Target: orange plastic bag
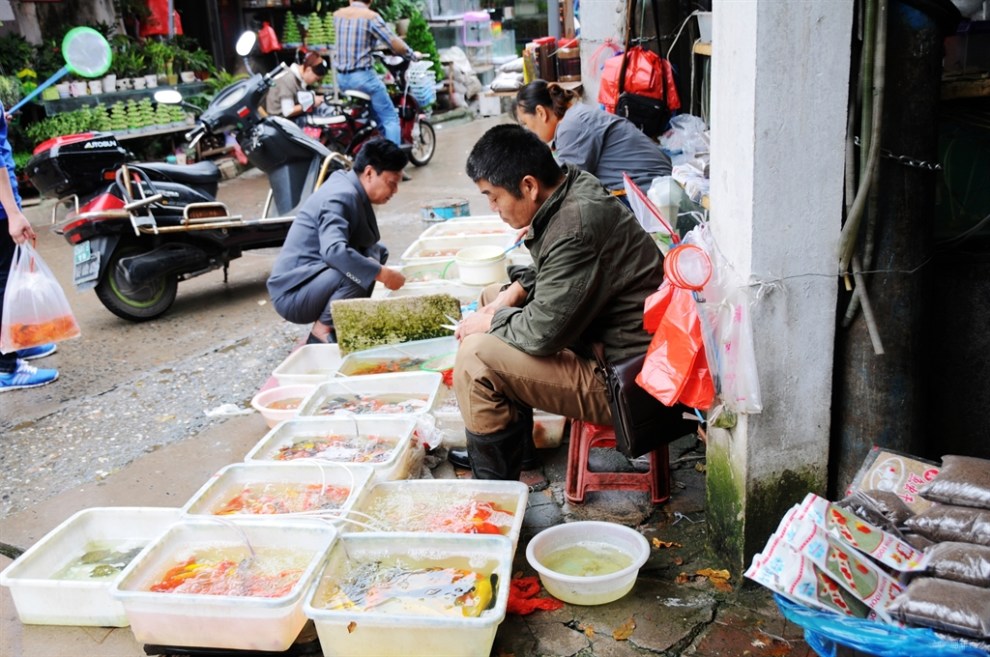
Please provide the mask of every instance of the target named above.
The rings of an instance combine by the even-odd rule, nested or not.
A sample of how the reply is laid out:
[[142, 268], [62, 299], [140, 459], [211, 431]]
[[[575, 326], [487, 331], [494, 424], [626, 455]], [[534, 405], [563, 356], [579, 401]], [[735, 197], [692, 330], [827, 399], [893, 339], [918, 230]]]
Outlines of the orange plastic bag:
[[709, 410], [714, 396], [714, 386], [705, 354], [701, 322], [694, 299], [690, 291], [664, 282], [660, 289], [645, 301], [644, 326], [654, 334], [642, 369], [636, 380], [638, 384], [663, 403], [669, 406], [679, 403], [702, 410]]
[[80, 330], [60, 284], [29, 242], [16, 246], [4, 297], [2, 323], [0, 327], [0, 352], [9, 354], [19, 350], [52, 342], [60, 342], [80, 335]]

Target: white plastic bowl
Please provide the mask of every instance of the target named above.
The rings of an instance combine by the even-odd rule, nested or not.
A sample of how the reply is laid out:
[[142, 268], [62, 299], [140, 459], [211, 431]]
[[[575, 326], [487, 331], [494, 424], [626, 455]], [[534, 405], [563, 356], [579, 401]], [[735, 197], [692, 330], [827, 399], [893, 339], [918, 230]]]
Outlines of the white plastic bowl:
[[[261, 391], [255, 395], [251, 402], [252, 407], [261, 413], [270, 428], [272, 428], [281, 422], [296, 417], [305, 400], [309, 397], [317, 386], [313, 385], [296, 384], [298, 385], [279, 386]], [[287, 409], [270, 408], [269, 405], [274, 402], [292, 398], [299, 398], [300, 402], [295, 408]]]
[[[542, 584], [551, 595], [567, 603], [588, 606], [604, 604], [617, 600], [627, 594], [635, 583], [639, 570], [646, 562], [650, 553], [649, 542], [636, 530], [614, 523], [595, 521], [582, 521], [553, 526], [539, 533], [530, 540], [526, 552], [527, 561], [539, 574]], [[549, 569], [543, 561], [556, 551], [578, 545], [585, 544], [592, 548], [596, 544], [603, 544], [622, 551], [631, 558], [631, 564], [610, 574], [587, 576], [568, 575]]]

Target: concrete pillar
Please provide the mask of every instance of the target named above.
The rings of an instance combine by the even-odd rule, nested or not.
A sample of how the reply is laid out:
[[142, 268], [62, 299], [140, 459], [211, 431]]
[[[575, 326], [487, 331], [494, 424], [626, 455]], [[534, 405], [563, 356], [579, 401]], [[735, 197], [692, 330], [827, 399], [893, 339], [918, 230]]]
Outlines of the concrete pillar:
[[605, 58], [614, 54], [614, 50], [606, 44], [607, 39], [621, 50], [623, 45], [625, 20], [625, 0], [582, 0], [580, 7], [581, 38], [580, 49], [582, 68], [582, 82], [584, 102], [597, 104], [600, 73], [599, 67], [603, 64]]
[[743, 571], [753, 553], [759, 551], [787, 508], [809, 491], [826, 492], [837, 285], [837, 246], [842, 211], [843, 157], [853, 12], [853, 0], [806, 0], [798, 3], [773, 0], [714, 0], [713, 9], [711, 196], [711, 228], [721, 254], [727, 259], [735, 285], [750, 293], [756, 355], [764, 409], [761, 414], [742, 416], [731, 430], [710, 430], [708, 446], [707, 508], [712, 546], [736, 575]]

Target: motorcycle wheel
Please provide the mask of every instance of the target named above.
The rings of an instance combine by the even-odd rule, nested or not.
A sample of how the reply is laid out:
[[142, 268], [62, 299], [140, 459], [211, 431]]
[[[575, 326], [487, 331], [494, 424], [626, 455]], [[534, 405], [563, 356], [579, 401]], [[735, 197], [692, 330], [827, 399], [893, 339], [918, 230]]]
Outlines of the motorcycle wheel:
[[158, 317], [166, 312], [174, 302], [176, 297], [178, 281], [176, 275], [164, 276], [141, 285], [131, 285], [117, 269], [118, 262], [122, 258], [134, 255], [142, 251], [141, 247], [131, 246], [123, 246], [115, 250], [108, 260], [105, 272], [95, 289], [96, 294], [101, 303], [111, 312], [120, 318], [135, 322], [147, 321]]
[[409, 157], [411, 163], [418, 167], [426, 165], [432, 158], [435, 152], [436, 146], [436, 138], [434, 129], [431, 123], [424, 119], [419, 122], [419, 135], [412, 145]]

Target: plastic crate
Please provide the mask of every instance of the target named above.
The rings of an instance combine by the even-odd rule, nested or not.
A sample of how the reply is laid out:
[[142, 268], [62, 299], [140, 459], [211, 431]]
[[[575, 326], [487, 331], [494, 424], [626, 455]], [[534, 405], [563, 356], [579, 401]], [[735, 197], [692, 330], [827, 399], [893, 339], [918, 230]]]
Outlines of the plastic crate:
[[[435, 372], [422, 371], [388, 374], [371, 375], [356, 377], [341, 377], [320, 385], [298, 410], [298, 417], [332, 417], [335, 413], [321, 413], [320, 410], [329, 399], [352, 398], [357, 395], [392, 395], [397, 402], [404, 398], [416, 400], [415, 409], [404, 413], [399, 411], [376, 413], [365, 413], [360, 415], [372, 415], [376, 414], [393, 415], [407, 414], [416, 415], [427, 413], [432, 410], [442, 383], [442, 376]], [[343, 410], [342, 415], [350, 416], [354, 414]]]
[[335, 376], [340, 364], [343, 359], [341, 355], [337, 344], [312, 344], [302, 346], [295, 350], [273, 371], [273, 375], [281, 386], [300, 384], [316, 385], [326, 381]]

